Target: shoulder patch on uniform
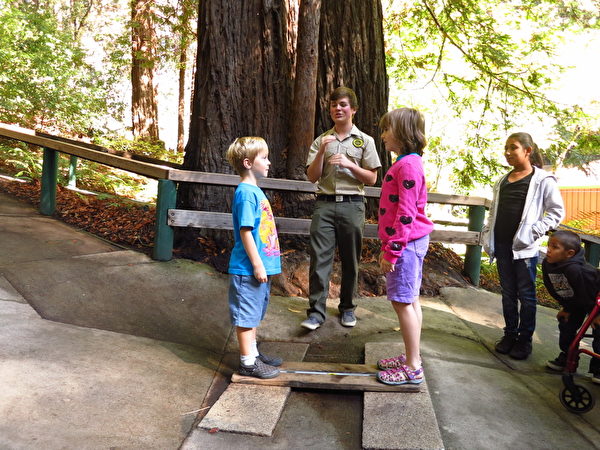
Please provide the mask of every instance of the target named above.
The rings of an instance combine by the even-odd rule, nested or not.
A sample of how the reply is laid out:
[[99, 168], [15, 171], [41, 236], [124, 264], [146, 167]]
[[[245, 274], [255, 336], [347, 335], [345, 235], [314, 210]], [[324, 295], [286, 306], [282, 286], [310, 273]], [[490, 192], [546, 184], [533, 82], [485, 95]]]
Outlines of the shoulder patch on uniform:
[[355, 138], [352, 142], [353, 146], [357, 148], [363, 147], [364, 145], [364, 140], [360, 138]]

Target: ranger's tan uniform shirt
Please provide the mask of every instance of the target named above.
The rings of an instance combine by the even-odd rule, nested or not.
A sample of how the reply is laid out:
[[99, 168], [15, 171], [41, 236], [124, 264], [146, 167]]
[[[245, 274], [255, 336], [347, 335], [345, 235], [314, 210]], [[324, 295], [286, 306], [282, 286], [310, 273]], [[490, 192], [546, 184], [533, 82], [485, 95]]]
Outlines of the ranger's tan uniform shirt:
[[[326, 146], [324, 157], [324, 163], [322, 173], [317, 183], [316, 194], [333, 195], [364, 195], [364, 184], [354, 177], [351, 170], [327, 163], [332, 156], [339, 153], [345, 154], [348, 159], [364, 169], [371, 170], [381, 167], [379, 157], [372, 137], [360, 131], [354, 124], [350, 133], [343, 141], [337, 139]], [[311, 146], [307, 160], [307, 167], [313, 162], [320, 146], [322, 138], [330, 134], [335, 136], [334, 127], [316, 138]]]

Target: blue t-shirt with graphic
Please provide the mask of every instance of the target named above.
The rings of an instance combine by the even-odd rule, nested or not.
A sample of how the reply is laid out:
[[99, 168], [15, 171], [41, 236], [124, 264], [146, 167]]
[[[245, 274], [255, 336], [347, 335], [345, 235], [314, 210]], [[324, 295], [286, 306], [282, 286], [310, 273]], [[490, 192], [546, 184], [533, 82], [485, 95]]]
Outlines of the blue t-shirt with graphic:
[[242, 243], [240, 233], [242, 227], [252, 228], [252, 234], [267, 274], [272, 275], [281, 273], [280, 250], [275, 222], [269, 201], [259, 187], [248, 183], [240, 183], [235, 192], [233, 200], [232, 211], [235, 244], [231, 254], [229, 265], [229, 273], [239, 275], [254, 275], [254, 270]]

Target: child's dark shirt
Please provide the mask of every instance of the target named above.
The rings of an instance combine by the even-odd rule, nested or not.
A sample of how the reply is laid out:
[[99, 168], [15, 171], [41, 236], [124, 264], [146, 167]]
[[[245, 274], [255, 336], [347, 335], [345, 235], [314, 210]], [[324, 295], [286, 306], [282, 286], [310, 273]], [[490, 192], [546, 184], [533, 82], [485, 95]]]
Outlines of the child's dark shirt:
[[570, 312], [578, 310], [582, 310], [589, 313], [595, 305], [598, 292], [600, 289], [600, 270], [587, 263], [584, 258], [584, 251], [581, 247], [579, 252], [572, 257], [564, 261], [556, 263], [549, 263], [545, 258], [542, 264], [543, 281], [546, 287], [549, 292], [560, 304], [566, 312]]

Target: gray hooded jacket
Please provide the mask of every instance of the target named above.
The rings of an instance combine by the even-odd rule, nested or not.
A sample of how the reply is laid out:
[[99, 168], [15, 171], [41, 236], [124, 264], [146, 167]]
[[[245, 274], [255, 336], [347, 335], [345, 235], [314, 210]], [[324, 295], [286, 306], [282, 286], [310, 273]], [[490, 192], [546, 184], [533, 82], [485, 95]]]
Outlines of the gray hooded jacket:
[[[513, 253], [514, 259], [523, 259], [538, 256], [539, 247], [538, 240], [548, 231], [557, 227], [564, 217], [564, 203], [554, 175], [534, 166], [534, 172], [528, 190], [520, 223], [513, 239]], [[482, 244], [492, 261], [495, 254], [494, 230], [499, 198], [499, 192], [501, 184], [508, 175], [507, 173], [497, 181], [493, 189], [493, 198], [487, 223], [482, 232]]]

